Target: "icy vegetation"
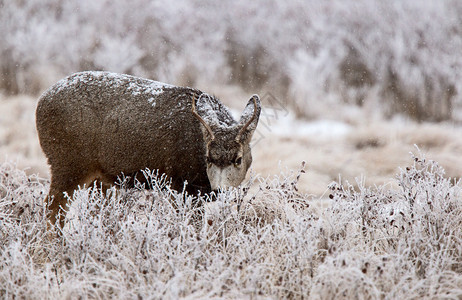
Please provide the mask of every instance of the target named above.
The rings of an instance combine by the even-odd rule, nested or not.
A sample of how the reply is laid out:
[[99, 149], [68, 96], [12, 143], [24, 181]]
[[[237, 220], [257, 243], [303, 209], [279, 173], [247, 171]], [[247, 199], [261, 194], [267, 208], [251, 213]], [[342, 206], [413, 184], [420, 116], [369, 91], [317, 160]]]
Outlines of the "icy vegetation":
[[[0, 298], [10, 299], [269, 299], [461, 299], [462, 293], [462, 140], [461, 136], [462, 106], [462, 0], [359, 0], [291, 1], [267, 0], [243, 1], [181, 0], [170, 2], [145, 0], [119, 1], [0, 0]], [[121, 187], [106, 194], [94, 187], [76, 190], [61, 239], [46, 231], [45, 200], [49, 187], [48, 166], [38, 143], [34, 117], [37, 96], [61, 78], [82, 70], [103, 70], [148, 78], [177, 85], [194, 87], [218, 96], [232, 110], [221, 116], [209, 115], [228, 127], [232, 111], [238, 117], [250, 95], [258, 93], [262, 101], [262, 114], [252, 142], [253, 161], [250, 178], [242, 188], [218, 194], [218, 201], [195, 208], [191, 197], [170, 188], [166, 180], [145, 169], [150, 189]], [[149, 93], [146, 99], [154, 107], [159, 106], [155, 98], [168, 85], [155, 83], [147, 87], [127, 84], [127, 93]], [[206, 93], [197, 108], [204, 112], [215, 105]]]
[[136, 75], [175, 84], [195, 86], [199, 84], [237, 84], [252, 93], [268, 90], [295, 110], [300, 117], [338, 116], [341, 105], [361, 106], [386, 116], [403, 113], [417, 120], [441, 121], [455, 119], [454, 108], [460, 107], [462, 96], [462, 57], [459, 53], [462, 48], [462, 2], [457, 0], [436, 1], [393, 0], [389, 1], [373, 0], [283, 1], [274, 0], [238, 1], [227, 2], [184, 0], [168, 3], [147, 0], [121, 1], [88, 0], [74, 1], [40, 0], [11, 1], [1, 0], [0, 5], [0, 71], [3, 78], [0, 82], [0, 90], [10, 94], [39, 92], [66, 75], [80, 70], [105, 70]]
[[50, 183], [28, 175], [11, 164], [3, 163], [0, 170], [0, 298], [60, 299], [67, 298], [169, 299], [188, 298], [262, 298], [363, 299], [456, 298], [462, 294], [462, 213], [460, 181], [444, 178], [444, 169], [420, 156], [413, 156], [409, 166], [402, 169], [395, 179], [399, 189], [391, 190], [385, 186], [367, 187], [360, 183], [356, 191], [346, 182], [335, 182], [330, 185], [330, 200], [322, 201], [298, 193], [297, 183], [304, 170], [263, 178], [254, 178], [257, 188], [248, 191], [248, 187], [219, 194], [217, 203], [206, 204], [203, 218], [198, 217], [201, 208], [191, 206], [191, 197], [171, 190], [164, 178], [157, 178], [153, 172], [145, 171], [151, 190], [145, 190], [142, 186], [129, 190], [121, 188], [105, 195], [95, 187], [76, 191], [69, 216], [70, 222], [62, 232], [62, 238], [51, 237], [46, 231], [44, 198]]

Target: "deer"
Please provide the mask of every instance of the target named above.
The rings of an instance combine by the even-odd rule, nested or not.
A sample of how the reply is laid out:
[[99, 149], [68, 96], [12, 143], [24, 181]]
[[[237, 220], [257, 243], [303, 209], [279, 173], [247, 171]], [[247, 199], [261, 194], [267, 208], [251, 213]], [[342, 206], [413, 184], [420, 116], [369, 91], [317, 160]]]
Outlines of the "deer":
[[63, 229], [66, 212], [64, 208], [70, 195], [80, 187], [97, 182], [111, 187], [121, 174], [135, 177], [144, 169], [157, 170], [168, 177], [172, 188], [179, 191], [184, 189], [191, 195], [207, 194], [222, 189], [239, 186], [245, 178], [252, 161], [250, 142], [257, 126], [261, 110], [261, 103], [258, 95], [251, 96], [238, 122], [233, 118], [229, 109], [217, 98], [194, 88], [177, 86], [129, 75], [100, 71], [85, 71], [70, 75], [47, 89], [39, 98], [36, 110], [36, 126], [40, 144], [50, 167], [51, 178], [50, 189], [45, 201], [48, 207], [47, 224], [55, 225], [59, 218], [59, 226]]

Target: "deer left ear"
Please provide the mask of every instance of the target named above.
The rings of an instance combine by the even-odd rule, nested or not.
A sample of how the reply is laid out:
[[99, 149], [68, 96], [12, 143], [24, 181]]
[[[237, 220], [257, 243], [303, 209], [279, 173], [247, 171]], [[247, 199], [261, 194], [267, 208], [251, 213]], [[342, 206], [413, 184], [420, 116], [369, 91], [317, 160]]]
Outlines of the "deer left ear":
[[[204, 137], [207, 141], [209, 143], [215, 139], [214, 133], [209, 122], [215, 118], [216, 118], [215, 113], [213, 109], [210, 104], [210, 97], [206, 94], [202, 94], [197, 101], [197, 104], [203, 108], [198, 111], [196, 108], [196, 101], [194, 98], [192, 101], [192, 113], [197, 120], [202, 124], [201, 128]], [[200, 114], [204, 114], [204, 118], [202, 115]]]
[[240, 128], [239, 132], [235, 140], [242, 143], [249, 143], [258, 123], [261, 110], [261, 104], [260, 99], [258, 95], [253, 95], [247, 104], [243, 112], [238, 125]]

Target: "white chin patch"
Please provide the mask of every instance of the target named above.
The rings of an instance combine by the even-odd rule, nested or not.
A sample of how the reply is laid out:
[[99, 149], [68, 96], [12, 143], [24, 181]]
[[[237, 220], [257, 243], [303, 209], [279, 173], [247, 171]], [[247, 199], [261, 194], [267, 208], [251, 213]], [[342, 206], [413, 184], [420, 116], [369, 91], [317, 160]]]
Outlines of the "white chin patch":
[[220, 168], [216, 166], [211, 166], [208, 170], [208, 175], [212, 190], [225, 189], [232, 187], [237, 187], [241, 182], [239, 174], [239, 169], [234, 167], [235, 166], [231, 165], [224, 168]]

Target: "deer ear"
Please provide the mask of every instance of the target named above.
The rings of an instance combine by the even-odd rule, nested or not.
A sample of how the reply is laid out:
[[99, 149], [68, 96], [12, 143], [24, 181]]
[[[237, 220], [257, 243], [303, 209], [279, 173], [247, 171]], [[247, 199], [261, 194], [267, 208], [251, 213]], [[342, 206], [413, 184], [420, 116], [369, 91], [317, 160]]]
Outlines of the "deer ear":
[[236, 138], [237, 141], [240, 142], [249, 143], [258, 123], [261, 110], [261, 104], [260, 99], [258, 95], [253, 95], [247, 104], [243, 112], [239, 122], [239, 126], [240, 130]]
[[205, 139], [209, 142], [215, 138], [213, 133], [212, 126], [214, 126], [214, 121], [216, 118], [216, 114], [214, 110], [212, 105], [210, 96], [204, 93], [203, 92], [197, 100], [193, 100], [193, 104], [192, 111], [193, 115], [200, 121], [201, 125], [201, 130]]

